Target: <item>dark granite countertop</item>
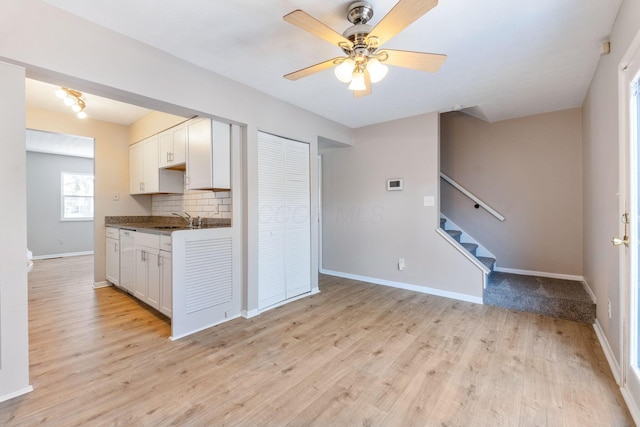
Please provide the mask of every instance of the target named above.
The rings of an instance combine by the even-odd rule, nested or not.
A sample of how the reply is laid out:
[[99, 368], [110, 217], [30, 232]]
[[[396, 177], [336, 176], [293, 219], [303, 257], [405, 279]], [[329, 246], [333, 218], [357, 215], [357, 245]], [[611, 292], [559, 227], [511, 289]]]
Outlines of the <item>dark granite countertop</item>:
[[231, 219], [205, 218], [202, 219], [202, 226], [199, 228], [192, 228], [188, 227], [187, 223], [183, 218], [175, 217], [153, 216], [105, 216], [105, 226], [110, 227], [163, 235], [170, 235], [173, 231], [196, 230], [218, 228], [231, 226]]

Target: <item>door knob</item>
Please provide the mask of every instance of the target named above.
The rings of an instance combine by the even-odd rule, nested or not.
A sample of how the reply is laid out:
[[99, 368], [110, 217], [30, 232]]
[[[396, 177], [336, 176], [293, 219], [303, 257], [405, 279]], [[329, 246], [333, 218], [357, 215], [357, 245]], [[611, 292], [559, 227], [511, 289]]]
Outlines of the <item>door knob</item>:
[[611, 243], [615, 246], [619, 246], [623, 244], [626, 246], [630, 245], [629, 244], [629, 238], [626, 236], [625, 235], [622, 239], [614, 237], [613, 239], [612, 237]]

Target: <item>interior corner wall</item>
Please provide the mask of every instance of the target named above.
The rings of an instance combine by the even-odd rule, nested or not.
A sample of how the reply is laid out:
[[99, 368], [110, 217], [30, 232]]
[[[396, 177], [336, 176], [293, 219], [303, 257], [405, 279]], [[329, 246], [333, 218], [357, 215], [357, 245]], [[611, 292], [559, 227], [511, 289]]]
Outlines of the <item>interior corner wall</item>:
[[0, 119], [0, 144], [2, 151], [0, 158], [0, 188], [4, 209], [0, 209], [0, 233], [2, 240], [0, 247], [0, 401], [25, 393], [30, 391], [29, 380], [27, 277], [26, 253], [27, 249], [26, 228], [26, 158], [25, 125], [25, 72], [23, 68], [0, 62]]
[[507, 218], [503, 223], [483, 209], [474, 209], [475, 203], [449, 184], [443, 181], [441, 188], [442, 213], [496, 256], [496, 265], [502, 268], [578, 276], [583, 275], [582, 254], [582, 133], [580, 109], [572, 109], [491, 123], [460, 113], [449, 113], [441, 115], [441, 167], [443, 172]]
[[61, 178], [62, 172], [80, 173], [93, 175], [94, 159], [37, 152], [27, 152], [27, 239], [28, 247], [32, 252], [34, 257], [56, 256], [65, 254], [94, 252], [93, 235], [93, 220], [71, 221], [61, 221], [62, 209], [62, 182]]
[[[620, 366], [622, 359], [622, 335], [623, 294], [619, 271], [619, 258], [622, 254], [621, 250], [612, 246], [610, 242], [613, 236], [620, 236], [622, 232], [619, 211], [619, 132], [618, 66], [640, 28], [640, 24], [637, 18], [640, 14], [640, 0], [624, 0], [610, 35], [611, 53], [601, 58], [586, 96], [583, 108], [584, 225], [583, 229], [584, 241], [584, 277], [597, 299], [596, 319]], [[611, 319], [607, 315], [607, 301], [611, 301]]]
[[[439, 182], [439, 119], [437, 112], [356, 129], [353, 147], [323, 150], [322, 192], [323, 270], [430, 288], [478, 298], [482, 297], [482, 272], [436, 232], [439, 222], [439, 206], [424, 206], [424, 196], [434, 196], [437, 201]], [[403, 191], [386, 191], [386, 181], [393, 178], [403, 178]], [[398, 268], [398, 258], [404, 258], [406, 266], [402, 272]]]
[[[89, 118], [82, 120], [77, 119], [74, 115], [33, 108], [28, 108], [26, 115], [27, 128], [64, 134], [94, 138], [94, 162], [95, 190], [93, 231], [94, 241], [94, 281], [98, 283], [105, 280], [106, 267], [105, 252], [106, 248], [104, 216], [133, 215], [151, 215], [151, 196], [129, 196], [129, 135], [127, 126], [104, 122]], [[119, 196], [119, 200], [113, 200], [116, 192]]]

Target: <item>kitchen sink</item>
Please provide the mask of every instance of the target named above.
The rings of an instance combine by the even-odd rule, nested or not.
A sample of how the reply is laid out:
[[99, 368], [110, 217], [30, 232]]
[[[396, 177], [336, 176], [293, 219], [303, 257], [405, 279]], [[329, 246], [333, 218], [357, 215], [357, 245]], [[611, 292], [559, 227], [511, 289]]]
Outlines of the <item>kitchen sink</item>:
[[166, 225], [168, 226], [155, 226], [152, 228], [157, 229], [175, 229], [184, 228], [186, 227], [178, 226]]

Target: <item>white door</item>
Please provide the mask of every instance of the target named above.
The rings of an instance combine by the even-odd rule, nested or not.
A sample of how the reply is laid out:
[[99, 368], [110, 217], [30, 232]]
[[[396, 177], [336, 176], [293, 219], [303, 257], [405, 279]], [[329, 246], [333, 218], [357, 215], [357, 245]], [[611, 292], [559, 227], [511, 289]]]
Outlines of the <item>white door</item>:
[[640, 96], [639, 92], [640, 70], [640, 38], [631, 45], [633, 49], [628, 57], [620, 79], [622, 96], [621, 120], [623, 124], [621, 139], [621, 193], [623, 197], [621, 203], [621, 218], [624, 225], [620, 225], [622, 237], [613, 243], [624, 247], [622, 279], [623, 285], [623, 348], [622, 391], [631, 407], [640, 408], [640, 317], [639, 313], [640, 299], [638, 288], [640, 269], [640, 234], [638, 230], [640, 215], [640, 186], [638, 182], [640, 165], [638, 156], [640, 141]]
[[263, 309], [311, 290], [310, 185], [309, 173], [310, 169], [309, 148], [308, 144], [260, 132], [258, 142], [258, 309]]

